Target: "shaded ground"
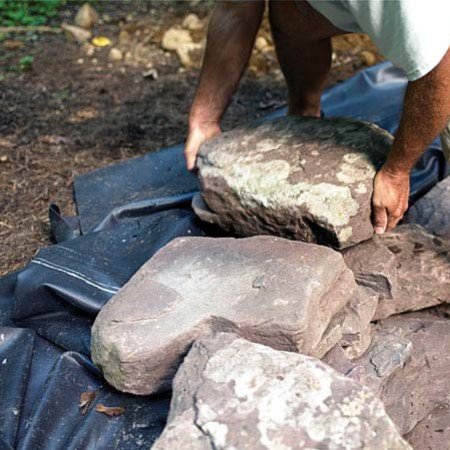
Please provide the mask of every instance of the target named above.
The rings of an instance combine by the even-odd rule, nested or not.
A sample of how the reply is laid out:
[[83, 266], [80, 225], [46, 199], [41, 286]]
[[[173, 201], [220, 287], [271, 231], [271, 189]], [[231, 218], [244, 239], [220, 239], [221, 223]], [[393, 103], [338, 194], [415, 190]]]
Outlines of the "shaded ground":
[[[160, 43], [164, 31], [175, 24], [180, 24], [187, 12], [194, 12], [204, 19], [209, 7], [187, 3], [154, 4], [110, 2], [101, 6], [104, 22], [95, 28], [95, 34], [110, 37], [114, 45], [118, 45], [120, 31], [125, 29], [132, 40], [122, 45], [123, 50], [129, 49], [128, 60], [113, 63], [108, 59], [109, 47], [93, 49], [70, 41], [63, 35], [12, 35], [0, 44], [0, 275], [21, 268], [41, 247], [49, 245], [47, 212], [49, 203], [57, 203], [66, 215], [75, 213], [72, 197], [72, 187], [75, 176], [91, 170], [181, 142], [185, 139], [189, 106], [195, 90], [198, 69], [184, 69], [175, 54], [162, 51]], [[231, 105], [224, 121], [224, 128], [230, 128], [249, 118], [262, 115], [285, 104], [286, 92], [271, 44], [267, 22], [261, 32], [269, 44], [268, 51], [254, 53], [251, 67]], [[330, 83], [340, 82], [364, 66], [380, 59], [371, 42], [364, 36], [342, 36], [334, 43], [335, 53]], [[71, 6], [53, 24], [58, 25], [64, 20], [71, 23], [75, 12]], [[34, 56], [30, 70], [20, 69], [20, 57]], [[150, 67], [156, 69], [159, 78], [143, 77]], [[193, 33], [195, 41], [202, 41], [204, 30]]]

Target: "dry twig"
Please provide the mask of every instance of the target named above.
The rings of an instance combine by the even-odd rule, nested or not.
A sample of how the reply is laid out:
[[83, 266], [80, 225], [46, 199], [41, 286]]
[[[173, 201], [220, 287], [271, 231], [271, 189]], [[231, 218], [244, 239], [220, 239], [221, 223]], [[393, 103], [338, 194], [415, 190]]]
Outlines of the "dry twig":
[[36, 33], [46, 33], [57, 34], [62, 33], [62, 29], [58, 27], [42, 26], [8, 26], [6, 27], [0, 27], [0, 34], [24, 33], [29, 33], [27, 32]]

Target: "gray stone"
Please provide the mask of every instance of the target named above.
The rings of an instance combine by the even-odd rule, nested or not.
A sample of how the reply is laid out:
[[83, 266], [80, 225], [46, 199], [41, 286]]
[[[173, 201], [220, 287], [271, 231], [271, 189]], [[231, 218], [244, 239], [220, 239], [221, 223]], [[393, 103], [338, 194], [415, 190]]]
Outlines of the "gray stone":
[[450, 176], [437, 184], [424, 196], [420, 199], [409, 209], [405, 219], [406, 223], [416, 223], [421, 225], [430, 232], [447, 239], [450, 239]]
[[200, 450], [244, 449], [259, 450], [294, 450], [298, 449], [351, 450], [412, 449], [401, 437], [385, 411], [381, 402], [369, 389], [342, 375], [316, 359], [299, 354], [277, 351], [259, 344], [251, 343], [230, 334], [220, 334], [195, 342], [174, 380], [174, 392], [167, 426], [154, 445], [153, 450], [191, 449]]
[[[353, 361], [349, 361], [339, 348], [333, 349], [322, 359], [326, 363], [355, 380], [370, 388], [383, 402], [387, 412], [399, 429], [402, 435], [406, 435], [436, 410], [450, 407], [450, 376], [450, 320], [440, 319], [429, 314], [419, 313], [411, 313], [392, 317], [380, 322], [376, 327], [371, 347], [364, 356]], [[414, 447], [421, 450], [428, 447]]]
[[344, 248], [369, 238], [374, 234], [370, 217], [373, 179], [377, 169], [381, 166], [392, 143], [391, 135], [372, 124], [348, 119], [330, 119], [286, 117], [271, 122], [237, 129], [222, 134], [201, 146], [198, 159], [199, 177], [201, 182], [203, 203], [198, 198], [193, 208], [201, 219], [218, 225], [241, 236], [268, 234], [309, 242], [326, 244], [338, 248]]
[[450, 303], [450, 241], [446, 241], [428, 233], [418, 225], [403, 225], [390, 232], [374, 238], [344, 251], [343, 255], [346, 263], [353, 272], [358, 283], [379, 295], [379, 303], [374, 319], [381, 319], [401, 312], [418, 310], [442, 303]]
[[244, 239], [222, 238], [177, 238], [162, 249], [139, 270], [125, 286], [99, 313], [92, 330], [92, 359], [103, 371], [106, 379], [119, 390], [140, 394], [148, 394], [170, 388], [173, 376], [193, 341], [212, 332], [231, 331], [249, 340], [261, 343], [280, 350], [297, 351], [320, 358], [339, 341], [348, 357], [353, 358], [362, 354], [370, 343], [370, 321], [376, 308], [377, 298], [356, 284], [353, 274], [346, 266], [340, 254], [326, 247], [267, 236], [260, 236]]

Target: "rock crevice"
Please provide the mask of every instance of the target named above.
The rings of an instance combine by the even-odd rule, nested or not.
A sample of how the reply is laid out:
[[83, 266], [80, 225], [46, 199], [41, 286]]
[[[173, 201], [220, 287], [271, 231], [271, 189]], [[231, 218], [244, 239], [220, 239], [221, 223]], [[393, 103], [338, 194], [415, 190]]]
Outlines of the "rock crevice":
[[420, 225], [403, 225], [390, 232], [374, 238], [344, 251], [343, 256], [347, 265], [353, 272], [358, 283], [378, 295], [379, 302], [374, 319], [382, 319], [398, 313], [418, 310], [443, 303], [450, 303], [450, 242], [429, 234]]

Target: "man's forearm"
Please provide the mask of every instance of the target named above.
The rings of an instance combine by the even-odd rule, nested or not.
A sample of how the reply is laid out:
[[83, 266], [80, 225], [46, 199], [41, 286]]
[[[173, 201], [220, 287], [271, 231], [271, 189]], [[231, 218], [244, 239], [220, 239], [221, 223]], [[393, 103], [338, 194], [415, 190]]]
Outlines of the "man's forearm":
[[238, 84], [247, 65], [262, 18], [264, 10], [264, 0], [259, 1], [237, 2], [229, 1], [217, 3], [209, 24], [205, 54], [199, 84], [190, 114], [190, 125], [194, 126], [199, 123], [212, 122], [219, 123], [222, 116]]
[[393, 147], [384, 166], [385, 171], [396, 173], [410, 173], [417, 160], [445, 126], [450, 117], [450, 49], [437, 67], [429, 73], [418, 80], [409, 83], [406, 91], [401, 122], [394, 141]]
[[374, 232], [381, 235], [386, 230], [394, 228], [402, 217], [408, 207], [410, 172], [418, 159], [433, 140], [443, 129], [450, 115], [450, 50], [447, 53], [439, 64], [430, 73], [415, 81], [409, 83], [406, 91], [401, 121], [391, 150], [384, 165], [377, 174], [374, 180], [374, 190], [372, 198], [372, 205]]

